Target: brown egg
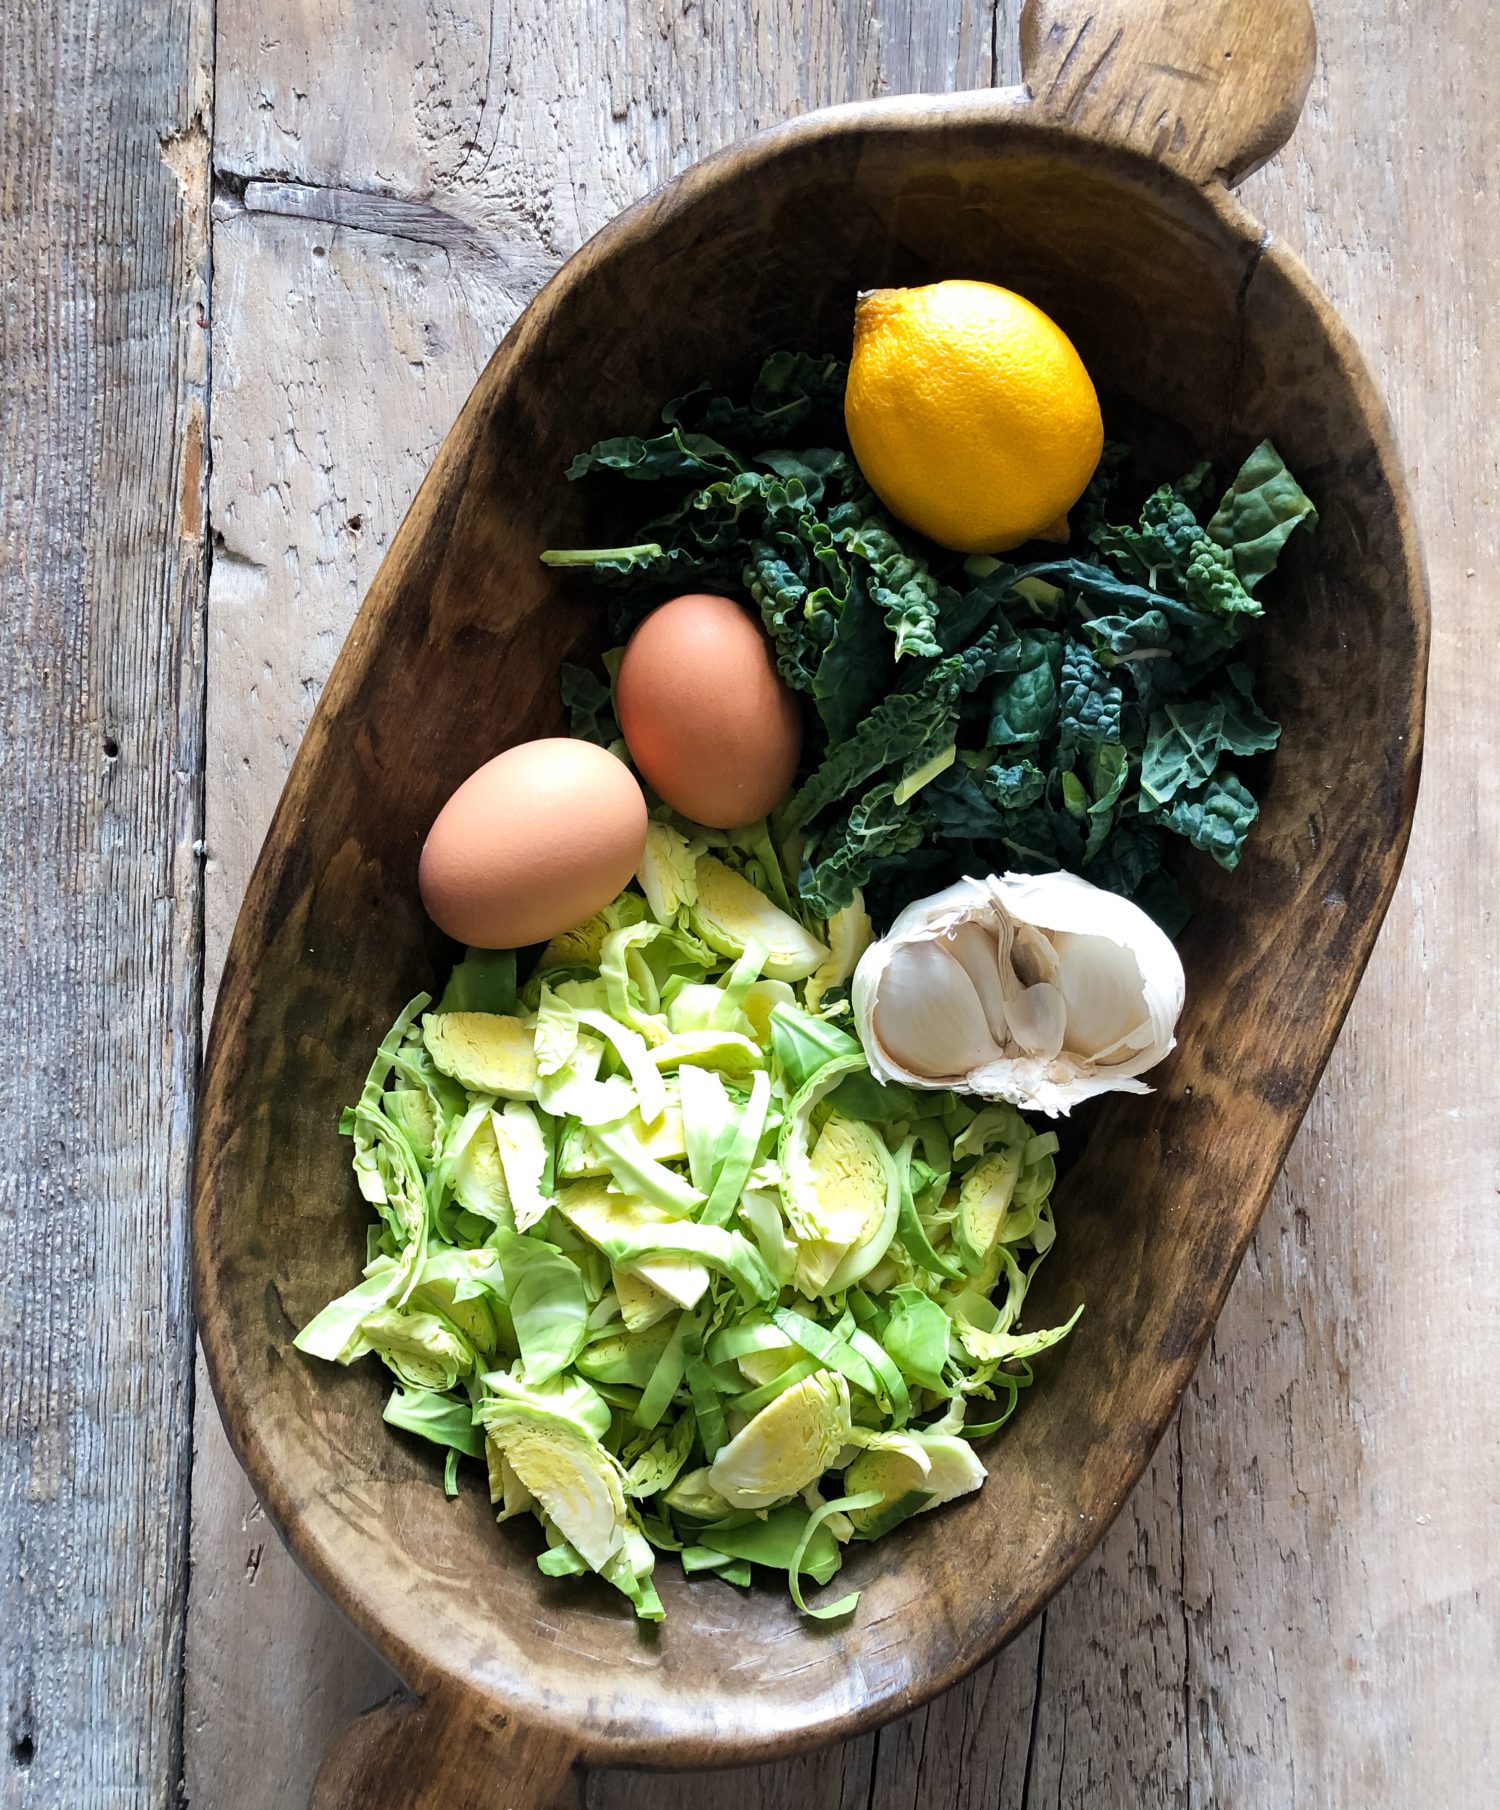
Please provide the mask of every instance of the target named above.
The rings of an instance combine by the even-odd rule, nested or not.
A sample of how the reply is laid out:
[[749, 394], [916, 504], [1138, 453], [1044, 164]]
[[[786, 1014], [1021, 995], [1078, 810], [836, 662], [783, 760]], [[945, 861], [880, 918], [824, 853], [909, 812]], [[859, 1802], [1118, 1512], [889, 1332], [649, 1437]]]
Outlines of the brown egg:
[[796, 698], [777, 673], [771, 645], [749, 612], [725, 596], [687, 593], [659, 607], [641, 623], [629, 641], [617, 676], [616, 697], [620, 725], [634, 762], [645, 780], [673, 809], [695, 821], [716, 828], [739, 828], [764, 816], [783, 799], [791, 785], [801, 750], [801, 718]]
[[513, 948], [544, 941], [583, 922], [610, 902], [631, 880], [644, 851], [648, 811], [637, 779], [620, 760], [592, 742], [553, 737], [513, 746], [478, 769], [452, 795], [431, 828], [420, 859], [419, 882], [424, 907], [437, 925], [459, 941], [481, 948]]

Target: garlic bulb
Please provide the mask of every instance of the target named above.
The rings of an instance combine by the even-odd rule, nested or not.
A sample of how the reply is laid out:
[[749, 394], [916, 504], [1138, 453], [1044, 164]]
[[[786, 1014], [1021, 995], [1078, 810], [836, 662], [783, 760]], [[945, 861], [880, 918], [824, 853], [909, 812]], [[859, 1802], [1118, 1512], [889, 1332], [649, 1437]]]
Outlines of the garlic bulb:
[[1099, 1093], [1151, 1091], [1137, 1077], [1169, 1054], [1185, 995], [1184, 971], [1172, 941], [1141, 908], [1072, 874], [971, 878], [905, 908], [885, 938], [869, 947], [858, 964], [852, 987], [854, 1013], [870, 1067], [879, 1079], [925, 1088], [952, 1088], [1058, 1116]]

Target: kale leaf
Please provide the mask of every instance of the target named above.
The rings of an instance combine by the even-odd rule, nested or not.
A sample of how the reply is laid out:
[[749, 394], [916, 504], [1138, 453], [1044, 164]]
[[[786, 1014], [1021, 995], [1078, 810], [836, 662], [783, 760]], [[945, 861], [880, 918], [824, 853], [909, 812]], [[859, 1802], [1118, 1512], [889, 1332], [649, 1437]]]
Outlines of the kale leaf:
[[1199, 790], [1181, 795], [1157, 815], [1159, 822], [1190, 841], [1193, 846], [1211, 854], [1221, 867], [1232, 870], [1238, 863], [1244, 840], [1258, 813], [1258, 805], [1243, 783], [1231, 773], [1217, 774]]
[[1000, 680], [991, 693], [990, 714], [985, 740], [987, 745], [999, 748], [1036, 746], [1053, 730], [1058, 714], [1063, 642], [1061, 635], [1044, 630], [1022, 631], [1019, 636], [1019, 653], [1016, 671]]
[[621, 739], [621, 733], [616, 716], [610, 687], [591, 670], [572, 663], [565, 663], [561, 669], [561, 687], [564, 706], [568, 713], [572, 735], [607, 747]]
[[1318, 519], [1315, 507], [1288, 470], [1270, 440], [1262, 441], [1244, 462], [1207, 525], [1208, 536], [1228, 552], [1241, 585], [1248, 592], [1273, 569], [1289, 536], [1302, 523], [1313, 529]]
[[[1233, 867], [1258, 809], [1237, 763], [1274, 749], [1280, 730], [1255, 701], [1252, 672], [1238, 650], [1264, 607], [1255, 594], [1297, 526], [1314, 527], [1318, 514], [1269, 441], [1254, 448], [1214, 507], [1207, 464], [1147, 493], [1132, 521], [1117, 507], [1130, 455], [1111, 444], [1072, 516], [1072, 550], [961, 559], [891, 521], [865, 483], [841, 429], [845, 367], [833, 357], [775, 353], [739, 399], [699, 389], [666, 405], [659, 434], [607, 439], [573, 461], [569, 477], [658, 484], [662, 503], [624, 546], [548, 551], [548, 564], [586, 569], [614, 592], [609, 619], [620, 638], [676, 588], [707, 587], [745, 598], [760, 614], [785, 682], [808, 699], [803, 771], [784, 816], [803, 837], [802, 898], [813, 911], [833, 912], [862, 888], [877, 909], [896, 909], [916, 893], [978, 868], [1072, 869], [1144, 903], [1175, 929], [1186, 910], [1162, 864], [1175, 837]], [[619, 735], [605, 685], [568, 667], [563, 690], [576, 733], [611, 742]]]

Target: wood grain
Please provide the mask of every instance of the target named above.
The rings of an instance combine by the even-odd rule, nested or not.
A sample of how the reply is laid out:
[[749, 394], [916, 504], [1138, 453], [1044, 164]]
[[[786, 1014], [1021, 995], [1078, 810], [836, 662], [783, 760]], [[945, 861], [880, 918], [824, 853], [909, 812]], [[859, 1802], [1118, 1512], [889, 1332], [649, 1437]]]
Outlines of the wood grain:
[[1286, 142], [1298, 122], [1315, 65], [1316, 35], [1308, 0], [1140, 0], [1026, 0], [1021, 19], [1021, 51], [1024, 77], [1038, 104], [1050, 114], [1104, 138], [1161, 159], [1202, 182], [1218, 176], [1231, 184], [1261, 165]]
[[[419, 1693], [461, 1694], [477, 1721], [497, 1714], [581, 1747], [586, 1760], [693, 1763], [768, 1758], [862, 1729], [954, 1682], [1018, 1631], [1094, 1546], [1139, 1476], [1187, 1383], [1353, 995], [1403, 856], [1420, 757], [1428, 607], [1405, 492], [1379, 406], [1356, 351], [1304, 273], [1226, 196], [1069, 129], [1013, 97], [959, 105], [911, 101], [812, 117], [691, 172], [577, 253], [488, 365], [389, 551], [309, 725], [238, 920], [206, 1061], [194, 1198], [195, 1277], [208, 1366], [237, 1449], [307, 1566]], [[350, 1052], [445, 958], [414, 897], [415, 857], [437, 806], [482, 752], [556, 724], [555, 662], [592, 644], [595, 613], [564, 608], [536, 549], [581, 532], [583, 499], [555, 481], [575, 443], [647, 414], [733, 348], [739, 365], [790, 339], [838, 344], [859, 286], [932, 277], [962, 260], [981, 277], [1025, 273], [1028, 290], [1070, 329], [1105, 394], [1165, 412], [1188, 444], [1234, 453], [1271, 434], [1322, 499], [1317, 555], [1292, 558], [1260, 638], [1270, 700], [1286, 727], [1255, 847], [1236, 883], [1195, 872], [1201, 908], [1182, 945], [1190, 991], [1177, 1054], [1150, 1100], [1108, 1103], [1060, 1188], [1069, 1262], [1042, 1278], [1038, 1314], [1057, 1318], [1083, 1297], [1092, 1309], [1006, 1435], [984, 1491], [947, 1511], [943, 1544], [908, 1529], [847, 1561], [862, 1613], [813, 1642], [782, 1604], [661, 1578], [669, 1628], [644, 1643], [624, 1618], [589, 1612], [583, 1591], [567, 1614], [474, 1497], [441, 1503], [424, 1468], [383, 1433], [366, 1371], [331, 1379], [286, 1356], [287, 1338], [355, 1260], [344, 1153], [330, 1132]], [[416, 1750], [388, 1782], [416, 1777]]]
[[[214, 535], [208, 658], [211, 738], [207, 762], [206, 958], [211, 999], [237, 902], [294, 752], [338, 646], [407, 503], [490, 348], [520, 304], [492, 281], [493, 265], [455, 261], [443, 247], [343, 229], [310, 231], [300, 220], [261, 216], [221, 195], [215, 229], [214, 311], [234, 330], [215, 381], [211, 507]], [[194, 1488], [194, 1614], [187, 1641], [188, 1791], [190, 1802], [276, 1806], [304, 1805], [321, 1755], [354, 1713], [389, 1695], [394, 1679], [293, 1567], [226, 1444], [206, 1383], [200, 1377]], [[265, 1744], [267, 1727], [297, 1729], [298, 1739]]]
[[[1032, 1790], [1050, 1798], [1087, 1780], [1105, 1804], [1141, 1777], [1137, 1730], [1164, 1755], [1144, 1788], [1147, 1800], [1282, 1804], [1296, 1778], [1369, 1779], [1372, 1804], [1451, 1779], [1450, 1801], [1480, 1804], [1482, 1704], [1456, 1729], [1438, 1707], [1494, 1672], [1493, 1620], [1479, 1587], [1495, 1575], [1493, 1458], [1461, 1435], [1479, 1379], [1493, 1370], [1495, 1249], [1474, 1178], [1495, 1173], [1493, 1124], [1461, 1104], [1457, 1120], [1439, 1085], [1462, 1051], [1489, 1049], [1472, 977], [1494, 970], [1494, 912], [1475, 929], [1455, 873], [1460, 846], [1492, 874], [1497, 800], [1481, 766], [1476, 794], [1467, 749], [1485, 738], [1478, 585], [1496, 553], [1492, 502], [1451, 472], [1494, 470], [1494, 378], [1477, 360], [1493, 319], [1494, 228], [1472, 198], [1494, 160], [1495, 53], [1466, 30], [1473, 8], [1448, 7], [1438, 29], [1405, 21], [1393, 8], [1320, 7], [1325, 61], [1295, 153], [1252, 185], [1252, 204], [1307, 255], [1381, 365], [1421, 494], [1440, 609], [1434, 678], [1444, 805], [1429, 787], [1412, 870], [1425, 876], [1399, 906], [1351, 1023], [1359, 1061], [1340, 1052], [1182, 1422], [1189, 1462], [1181, 1509], [1170, 1447], [1131, 1504], [1151, 1535], [1146, 1562], [1134, 1557], [1139, 1532], [1122, 1519], [1085, 1575], [1049, 1612]], [[616, 204], [711, 142], [727, 121], [775, 117], [777, 71], [740, 77], [727, 47], [706, 77], [684, 69], [693, 31], [732, 37], [729, 9], [669, 27], [668, 49], [631, 37], [625, 113], [604, 123], [583, 86], [526, 116], [552, 148], [525, 161], [519, 119], [546, 68], [577, 70], [588, 48], [544, 54], [545, 24], [517, 32], [525, 51], [496, 146], [501, 169], [525, 167], [528, 198], [607, 178]], [[199, 1642], [217, 1646], [223, 1672], [189, 1752], [200, 1754], [197, 1802], [254, 1803], [263, 1773], [265, 1727], [247, 1712], [270, 1667], [291, 1709], [328, 1664], [276, 1667], [269, 1654], [299, 1654], [299, 1632], [282, 1641], [240, 1589], [246, 1557], [228, 1524]], [[220, 152], [224, 169], [429, 196], [431, 161], [398, 168], [379, 114], [316, 105], [346, 75], [310, 31], [325, 85], [280, 67], [255, 44], [244, 65], [289, 104], [258, 110], [325, 141], [305, 154], [290, 136], [262, 160]], [[968, 1712], [928, 1732], [957, 1694], [880, 1738], [876, 1801], [950, 1803], [932, 1756], [963, 1735]], [[338, 638], [368, 569], [368, 542], [344, 544], [315, 517], [302, 604], [314, 634]], [[830, 1804], [862, 1797], [870, 1743], [858, 1743], [842, 1776], [821, 1760], [810, 1775], [768, 1771], [721, 1783], [737, 1802]], [[1442, 1239], [1433, 1239], [1399, 1294], [1354, 1260], [1369, 1226], [1375, 1251], [1409, 1265], [1406, 1226], [1467, 1198], [1460, 1290]], [[407, 105], [414, 63], [439, 93], [445, 77], [413, 37], [348, 39], [350, 67], [386, 69], [361, 81]], [[1442, 1177], [1429, 1173], [1430, 1143], [1368, 1121], [1380, 1098], [1379, 1087], [1425, 1088], [1420, 1123], [1443, 1141]], [[1388, 1650], [1407, 1613], [1406, 1540], [1443, 1584], [1410, 1656]], [[982, 1721], [971, 1780], [1029, 1718], [1035, 1654], [1014, 1668], [1018, 1699]], [[1338, 1368], [1337, 1333], [1370, 1311], [1369, 1290], [1385, 1297], [1393, 1338], [1364, 1342], [1360, 1393]], [[1404, 1501], [1409, 1518], [1355, 1544], [1326, 1509], [1361, 1476], [1367, 1515]], [[1120, 1644], [1160, 1612], [1165, 1591], [1191, 1656], [1176, 1677], [1171, 1647], [1120, 1661]], [[594, 1802], [702, 1802], [685, 1780], [593, 1781]], [[1286, 1554], [1311, 1546], [1302, 1498], [1324, 1505], [1313, 1529], [1320, 1561], [1343, 1579], [1339, 1614], [1318, 1611], [1320, 1573], [1289, 1569]], [[266, 417], [318, 424], [331, 403], [321, 375], [317, 391], [267, 386]], [[472, 212], [522, 259], [538, 240], [509, 202], [483, 195]], [[873, 64], [856, 25], [817, 100], [857, 92]], [[1405, 1412], [1389, 1445], [1357, 1430], [1375, 1401]], [[360, 449], [371, 488], [400, 513], [376, 440]], [[1312, 1241], [1308, 1200], [1346, 1228], [1338, 1250]], [[1409, 281], [1417, 246], [1435, 229], [1443, 249], [1424, 284]], [[226, 357], [266, 354], [277, 330], [247, 346], [219, 314]], [[415, 411], [406, 392], [374, 426], [411, 434]], [[1437, 1312], [1456, 1318], [1453, 1340], [1410, 1342]], [[225, 1630], [250, 1624], [262, 1646], [238, 1664]], [[342, 620], [318, 614], [326, 585], [348, 599]], [[826, 43], [831, 7], [810, 8], [812, 45]], [[257, 748], [298, 733], [305, 703]], [[1191, 1567], [1167, 1537], [1181, 1511]], [[1438, 1432], [1425, 1409], [1434, 1394], [1449, 1405]], [[430, 309], [443, 278], [431, 275], [415, 310]], [[542, 117], [573, 105], [566, 134]], [[430, 383], [444, 356], [433, 349], [421, 374]], [[284, 1596], [317, 1603], [293, 1576]], [[674, 112], [653, 112], [675, 78]], [[221, 18], [221, 46], [245, 8]], [[1429, 356], [1405, 357], [1409, 335]]]
[[1247, 201], [1305, 253], [1381, 376], [1406, 456], [1424, 529], [1435, 611], [1426, 769], [1408, 866], [1365, 985], [1183, 1413], [1185, 1572], [1193, 1772], [1233, 1803], [1488, 1803], [1494, 1798], [1494, 1680], [1500, 1676], [1500, 1470], [1484, 1381], [1500, 1363], [1500, 1123], [1493, 1080], [1500, 1044], [1493, 978], [1500, 955], [1500, 777], [1472, 752], [1493, 737], [1493, 574], [1500, 551], [1497, 334], [1500, 330], [1500, 226], [1480, 197], [1500, 163], [1500, 49], [1469, 8], [1449, 4], [1416, 16], [1401, 8], [1321, 7], [1322, 57], [1308, 115], [1281, 167], [1246, 184]]
[[[488, 7], [397, 8], [377, 26], [364, 15], [284, 0], [278, 6], [219, 11], [215, 311], [218, 328], [211, 511], [216, 541], [211, 602], [207, 908], [208, 1005], [251, 864], [326, 671], [424, 470], [488, 354], [535, 283], [611, 214], [662, 176], [745, 131], [814, 106], [872, 92], [976, 86], [990, 79], [992, 43], [1006, 59], [998, 80], [1019, 76], [1014, 13], [955, 0], [906, 6], [714, 7], [660, 15], [653, 6], [621, 7], [597, 42], [576, 45], [541, 0], [496, 14], [492, 88], [473, 89], [461, 47], [490, 32]], [[320, 1757], [354, 1712], [389, 1695], [394, 1678], [303, 1579], [260, 1514], [200, 1375], [193, 1513], [193, 1612], [189, 1630], [187, 1784], [193, 1806], [272, 1810], [304, 1801]], [[833, 1803], [848, 1765], [850, 1802], [866, 1799], [872, 1739], [849, 1753], [736, 1775], [744, 1804]], [[591, 1803], [694, 1802], [691, 1779], [590, 1776]], [[1035, 1671], [1033, 1635], [997, 1664], [1017, 1703], [1013, 1790], [1019, 1794]], [[879, 1770], [897, 1804], [916, 1776], [919, 1751], [893, 1749]], [[464, 169], [448, 127], [456, 110], [477, 145]], [[299, 1731], [266, 1751], [267, 1727]], [[325, 54], [331, 27], [341, 55]]]
[[4, 619], [0, 779], [9, 827], [0, 888], [0, 938], [11, 955], [3, 1045], [5, 1141], [0, 1163], [0, 1805], [85, 1810], [171, 1803], [179, 1780], [192, 1371], [185, 1200], [198, 1044], [205, 460], [209, 5], [190, 0], [69, 7], [48, 1], [0, 13], [0, 611]]
[[343, 1733], [319, 1767], [309, 1810], [412, 1810], [427, 1810], [436, 1805], [452, 1810], [490, 1810], [502, 1798], [507, 1810], [583, 1810], [582, 1779], [574, 1764], [577, 1752], [569, 1740], [513, 1724], [474, 1720], [466, 1705], [449, 1702], [434, 1694], [419, 1703], [402, 1693], [356, 1719]]

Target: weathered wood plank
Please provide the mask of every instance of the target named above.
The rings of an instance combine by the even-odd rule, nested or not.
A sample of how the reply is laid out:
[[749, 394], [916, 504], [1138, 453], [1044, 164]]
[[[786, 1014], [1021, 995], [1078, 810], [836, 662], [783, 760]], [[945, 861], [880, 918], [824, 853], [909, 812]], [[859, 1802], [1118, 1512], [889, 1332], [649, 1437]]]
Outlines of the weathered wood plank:
[[[207, 974], [212, 988], [254, 854], [323, 678], [389, 538], [481, 364], [531, 289], [588, 233], [664, 175], [724, 141], [808, 106], [894, 88], [971, 86], [989, 80], [994, 16], [970, 0], [888, 9], [853, 3], [674, 10], [634, 4], [588, 35], [544, 5], [496, 11], [491, 42], [487, 0], [396, 8], [378, 20], [346, 22], [337, 58], [328, 56], [333, 10], [312, 0], [278, 0], [276, 6], [220, 12], [216, 125], [215, 372], [208, 782]], [[390, 1678], [301, 1579], [256, 1510], [205, 1392], [197, 1420], [187, 1738], [188, 1795], [196, 1810], [300, 1803], [323, 1751], [353, 1711], [388, 1694]], [[819, 1805], [868, 1799], [871, 1743], [849, 1753], [736, 1776], [737, 1803]], [[617, 1778], [592, 1784], [594, 1804], [702, 1802], [701, 1781]], [[919, 1749], [897, 1745], [879, 1768], [898, 1802], [910, 1796]], [[1035, 1662], [1028, 1652], [1001, 1663], [1022, 1681], [1022, 1763]], [[492, 87], [472, 79], [481, 26]], [[266, 1728], [297, 1731], [266, 1754]]]
[[1500, 777], [1477, 751], [1494, 741], [1493, 626], [1483, 587], [1500, 551], [1494, 484], [1500, 465], [1500, 230], [1484, 193], [1500, 163], [1500, 57], [1484, 9], [1456, 3], [1422, 11], [1345, 2], [1318, 8], [1323, 54], [1306, 121], [1280, 173], [1253, 179], [1249, 204], [1303, 253], [1379, 372], [1412, 477], [1432, 580], [1434, 628], [1425, 783], [1403, 881], [1350, 1021], [1181, 1417], [1193, 1802], [1482, 1805], [1494, 1801], [1495, 1680], [1500, 1676], [1500, 1464], [1488, 1401], [1500, 1356], [1500, 1133], [1493, 1080], [1500, 1052], [1493, 979], [1500, 954]]
[[1191, 1802], [1186, 1741], [1185, 1629], [1181, 1608], [1180, 1456], [1175, 1425], [1096, 1553], [1046, 1611], [1028, 1804], [1084, 1804], [1102, 1790], [1101, 1802], [1185, 1808]]
[[0, 608], [4, 621], [0, 779], [11, 830], [0, 886], [0, 938], [13, 955], [4, 1038], [6, 1140], [0, 1162], [0, 1804], [38, 1810], [169, 1806], [178, 1781], [193, 1358], [186, 1257], [186, 1177], [198, 1043], [200, 773], [201, 769], [209, 57], [207, 0], [152, 0], [79, 9], [42, 0], [0, 14]]
[[[593, 1804], [931, 1805], [1073, 1801], [1269, 1805], [1443, 1797], [1459, 1807], [1483, 1803], [1485, 1681], [1494, 1676], [1495, 1456], [1472, 1432], [1496, 1356], [1495, 1131], [1451, 1076], [1492, 1071], [1496, 1030], [1484, 1012], [1496, 917], [1463, 909], [1463, 873], [1495, 871], [1496, 777], [1469, 752], [1487, 742], [1479, 582], [1496, 555], [1493, 506], [1472, 475], [1496, 467], [1496, 380], [1481, 351], [1494, 334], [1496, 239], [1481, 193], [1493, 166], [1496, 56], [1471, 0], [1411, 19], [1394, 1], [1325, 0], [1322, 69], [1300, 136], [1246, 199], [1305, 254], [1378, 363], [1417, 477], [1439, 609], [1428, 786], [1408, 879], [1346, 1036], [1176, 1431], [1093, 1561], [1032, 1633], [971, 1685], [874, 1740], [802, 1765], [704, 1780], [596, 1778]], [[226, 539], [215, 573], [210, 796], [209, 967], [215, 967], [255, 845], [323, 673], [426, 458], [524, 291], [620, 204], [723, 140], [817, 102], [892, 88], [1013, 80], [1014, 7], [771, 4], [675, 9], [617, 0], [581, 34], [557, 8], [411, 0], [370, 19], [310, 0], [220, 12], [217, 156], [229, 189], [218, 246], [216, 367], [240, 393], [216, 400], [214, 522]], [[188, 1771], [195, 1805], [293, 1803], [329, 1732], [386, 1683], [261, 1532], [211, 1412], [199, 1424]]]
[[403, 0], [370, 10], [327, 0], [264, 0], [222, 9], [218, 25], [216, 157], [224, 171], [321, 187], [432, 199], [491, 233], [565, 253], [627, 203], [684, 164], [750, 131], [821, 104], [887, 91], [984, 86], [997, 34], [1011, 55], [1018, 0], [1001, 0], [999, 34], [992, 0], [762, 0], [714, 0], [709, 4], [667, 5], [658, 0], [608, 0], [594, 8], [481, 0]]
[[[246, 209], [221, 198], [215, 229], [214, 304], [220, 335], [214, 394], [207, 781], [206, 966], [212, 989], [255, 854], [327, 671], [401, 515], [489, 351], [520, 304], [492, 283], [494, 260], [450, 257], [450, 248]], [[194, 1476], [192, 1613], [187, 1642], [187, 1792], [194, 1809], [303, 1806], [322, 1754], [355, 1713], [390, 1694], [392, 1676], [296, 1571], [229, 1450], [201, 1373]]]
[[[990, 78], [993, 10], [960, 0], [877, 15], [857, 4], [813, 9], [809, 57], [802, 9], [720, 9], [669, 17], [641, 4], [622, 10], [621, 31], [577, 46], [573, 27], [545, 9], [497, 20], [489, 58], [502, 89], [472, 90], [462, 48], [479, 40], [464, 7], [403, 7], [330, 59], [326, 10], [291, 0], [275, 8], [221, 13], [215, 160], [223, 172], [215, 233], [214, 578], [211, 585], [206, 971], [212, 985], [254, 855], [317, 691], [396, 523], [490, 348], [555, 261], [663, 173], [770, 119], [866, 91], [981, 84]], [[353, 1711], [387, 1694], [390, 1678], [305, 1584], [265, 1527], [205, 1395], [197, 1421], [194, 1515], [194, 1613], [188, 1637], [188, 1793], [195, 1806], [298, 1803], [323, 1751]], [[797, 1772], [747, 1775], [747, 1801], [835, 1801], [813, 1779], [839, 1781], [844, 1763], [822, 1759]], [[618, 1785], [616, 1790], [669, 1792], [691, 1802], [688, 1780]], [[265, 1727], [300, 1730], [266, 1761]], [[467, 119], [470, 147], [454, 148], [454, 118]], [[1031, 1660], [1022, 1660], [1025, 1720], [1030, 1720]], [[228, 1643], [227, 1627], [254, 1631]]]

